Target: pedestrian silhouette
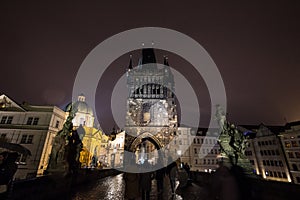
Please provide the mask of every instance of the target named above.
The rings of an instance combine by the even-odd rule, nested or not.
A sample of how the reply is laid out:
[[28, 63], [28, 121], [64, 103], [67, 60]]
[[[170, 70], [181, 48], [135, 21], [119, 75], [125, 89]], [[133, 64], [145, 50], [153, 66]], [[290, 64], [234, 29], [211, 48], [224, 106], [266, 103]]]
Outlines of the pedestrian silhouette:
[[227, 200], [238, 200], [239, 198], [239, 194], [238, 189], [237, 182], [234, 176], [230, 171], [228, 167], [224, 166], [220, 166], [216, 171], [213, 176], [212, 187], [211, 193], [212, 199]]
[[[139, 186], [140, 182], [140, 175], [139, 173], [132, 173], [126, 172], [125, 174], [124, 172], [125, 188], [125, 199], [132, 200], [138, 199], [141, 195], [140, 194], [140, 190]], [[134, 171], [138, 172], [139, 169], [138, 168], [137, 164], [135, 163], [135, 159], [130, 159], [130, 165], [131, 171]]]
[[157, 170], [156, 170], [155, 174], [155, 178], [157, 183], [157, 190], [158, 194], [161, 194], [163, 192], [164, 184], [163, 185], [165, 174], [165, 168], [163, 168], [165, 167], [161, 168]]
[[16, 173], [17, 169], [17, 164], [15, 163], [18, 156], [18, 153], [14, 152], [13, 153], [9, 152], [2, 152], [0, 155], [0, 199], [4, 199], [8, 198], [9, 193], [11, 188], [14, 175]]
[[154, 178], [154, 175], [150, 168], [152, 166], [148, 163], [147, 159], [142, 166], [143, 170], [148, 172], [141, 173], [140, 176], [140, 184], [142, 195], [142, 200], [150, 200], [150, 195], [152, 183], [152, 179]]
[[175, 194], [176, 179], [177, 175], [177, 165], [175, 161], [172, 162], [172, 163], [167, 166], [167, 174], [169, 178], [170, 182], [171, 189], [173, 194]]

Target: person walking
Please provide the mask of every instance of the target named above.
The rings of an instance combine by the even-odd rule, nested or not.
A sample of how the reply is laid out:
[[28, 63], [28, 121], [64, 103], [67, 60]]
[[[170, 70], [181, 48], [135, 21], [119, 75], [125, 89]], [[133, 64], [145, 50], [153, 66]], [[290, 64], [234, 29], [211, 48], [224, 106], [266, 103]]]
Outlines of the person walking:
[[[139, 186], [140, 182], [140, 174], [131, 172], [133, 173], [126, 172], [128, 173], [124, 173], [125, 187], [125, 199], [132, 200], [138, 199], [140, 196], [140, 190]], [[132, 158], [130, 166], [131, 167], [131, 171], [135, 171], [138, 172], [138, 167]]]
[[151, 171], [150, 166], [146, 160], [145, 162], [142, 167], [143, 167], [144, 170], [149, 171], [140, 174], [140, 186], [142, 194], [142, 200], [150, 200], [150, 195], [152, 184], [152, 180], [154, 177], [153, 173]]
[[125, 199], [131, 200], [135, 200], [135, 199], [139, 198], [140, 194], [139, 187], [139, 181], [140, 177], [138, 173], [126, 173], [124, 174], [125, 186]]
[[169, 166], [168, 164], [167, 170], [167, 174], [169, 178], [170, 182], [171, 190], [172, 190], [172, 194], [175, 194], [176, 179], [177, 175], [177, 165], [175, 161], [173, 161]]
[[211, 199], [228, 200], [237, 200], [239, 199], [239, 195], [238, 186], [235, 178], [230, 171], [228, 167], [224, 166], [220, 166], [216, 171], [214, 175], [213, 174], [211, 193]]
[[187, 174], [188, 174], [188, 178], [190, 178], [190, 165], [189, 167], [188, 163], [185, 163], [183, 168], [184, 168]]
[[165, 169], [164, 167], [159, 169], [155, 172], [155, 177], [157, 184], [157, 193], [160, 194], [163, 192], [164, 185], [163, 185], [165, 174]]

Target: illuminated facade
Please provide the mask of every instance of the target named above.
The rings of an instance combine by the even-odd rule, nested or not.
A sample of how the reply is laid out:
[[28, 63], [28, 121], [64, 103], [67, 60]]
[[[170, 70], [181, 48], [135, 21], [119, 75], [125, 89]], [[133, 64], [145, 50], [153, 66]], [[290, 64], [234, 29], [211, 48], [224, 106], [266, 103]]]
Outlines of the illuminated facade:
[[74, 127], [77, 131], [82, 141], [83, 145], [83, 149], [80, 154], [80, 161], [82, 167], [99, 167], [105, 165], [105, 158], [107, 157], [106, 152], [107, 154], [106, 148], [107, 150], [108, 137], [100, 130], [94, 127], [94, 114], [92, 109], [85, 101], [85, 95], [81, 94], [76, 102], [68, 104], [66, 107], [67, 116], [72, 108], [76, 110], [76, 114], [72, 122]]
[[108, 163], [108, 167], [115, 168], [119, 168], [123, 167], [124, 153], [124, 147], [125, 135], [125, 131], [123, 131], [116, 133], [114, 136], [114, 138], [110, 138], [112, 139], [108, 141], [106, 157], [106, 163]]
[[287, 123], [287, 129], [279, 135], [281, 140], [282, 144], [288, 163], [292, 179], [293, 179], [293, 183], [298, 184], [300, 184], [300, 122], [298, 121], [298, 122]]
[[190, 158], [190, 162], [188, 162], [192, 171], [210, 172], [215, 171], [218, 167], [218, 157], [220, 154], [220, 147], [217, 141], [218, 141], [217, 135], [217, 130], [216, 128], [216, 133], [212, 133], [208, 132], [204, 129], [198, 129], [196, 134], [196, 129], [191, 129], [191, 135], [194, 135], [193, 140], [191, 140], [191, 144], [189, 148]]
[[1, 139], [11, 143], [19, 144], [30, 150], [32, 156], [27, 156], [21, 155], [17, 161], [18, 169], [15, 175], [15, 179], [23, 179], [35, 177], [38, 175], [42, 175], [48, 164], [49, 158], [52, 148], [53, 139], [62, 126], [66, 118], [66, 112], [55, 106], [34, 106], [26, 104], [19, 105], [5, 95], [1, 95], [0, 98], [0, 135]]
[[81, 125], [87, 127], [94, 127], [94, 116], [92, 108], [85, 102], [85, 96], [82, 94], [78, 96], [78, 100], [76, 102], [68, 104], [66, 107], [66, 112], [69, 112], [71, 108], [75, 109], [76, 111], [76, 115], [72, 121], [73, 125], [73, 126], [78, 127]]
[[177, 140], [179, 148], [178, 148], [177, 152], [180, 157], [180, 161], [184, 163], [188, 163], [190, 166], [192, 162], [191, 155], [191, 150], [190, 146], [192, 142], [191, 133], [191, 128], [185, 127], [178, 127], [178, 131], [177, 132], [178, 136], [178, 140]]
[[[172, 74], [166, 58], [165, 58], [163, 66], [159, 66], [156, 61], [156, 57], [152, 48], [142, 49], [142, 56], [140, 59], [137, 67], [133, 68], [131, 59], [127, 74], [127, 86], [128, 90], [127, 107], [125, 131], [126, 132], [125, 141], [125, 149], [130, 152], [143, 151], [145, 141], [151, 142], [155, 147], [155, 149], [160, 149], [164, 147], [164, 153], [168, 153], [172, 155], [177, 155], [178, 146], [176, 142], [177, 122], [177, 115], [174, 95], [172, 91], [174, 91], [174, 82]], [[149, 158], [154, 162], [155, 158]]]
[[245, 126], [241, 128], [244, 133], [250, 130], [257, 134], [254, 139], [249, 139], [249, 145], [246, 150], [245, 153], [253, 167], [254, 171], [257, 175], [261, 175], [264, 179], [271, 180], [286, 182], [291, 182], [291, 178], [288, 166], [286, 161], [285, 154], [282, 148], [280, 138], [276, 135], [285, 128], [281, 126], [266, 126], [262, 124], [259, 126], [246, 129]]
[[100, 167], [104, 165], [105, 164], [106, 150], [108, 141], [108, 137], [100, 130], [93, 127], [79, 126], [77, 129], [78, 132], [81, 133], [84, 131], [84, 136], [82, 140], [83, 145], [83, 149], [80, 154], [80, 158], [81, 166], [84, 167]]
[[217, 142], [217, 138], [216, 137], [196, 136], [194, 139], [193, 143], [191, 146], [191, 161], [192, 159], [191, 168], [192, 170], [197, 171], [209, 172], [214, 171], [218, 168], [218, 156], [220, 153], [220, 148]]

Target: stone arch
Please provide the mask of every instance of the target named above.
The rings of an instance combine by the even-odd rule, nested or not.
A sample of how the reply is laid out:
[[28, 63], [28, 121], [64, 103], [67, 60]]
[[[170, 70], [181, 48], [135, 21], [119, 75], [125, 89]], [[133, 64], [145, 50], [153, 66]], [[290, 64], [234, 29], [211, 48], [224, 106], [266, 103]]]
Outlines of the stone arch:
[[134, 139], [132, 143], [130, 144], [129, 149], [130, 152], [134, 152], [137, 147], [143, 140], [144, 139], [146, 139], [153, 143], [158, 150], [162, 148], [163, 146], [159, 139], [152, 134], [148, 132], [144, 132]]

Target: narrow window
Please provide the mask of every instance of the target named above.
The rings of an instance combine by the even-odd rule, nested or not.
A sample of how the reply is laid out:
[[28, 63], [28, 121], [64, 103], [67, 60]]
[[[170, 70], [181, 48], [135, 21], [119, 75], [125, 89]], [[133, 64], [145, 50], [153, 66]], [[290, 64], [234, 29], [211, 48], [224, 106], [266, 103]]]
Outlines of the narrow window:
[[39, 118], [35, 117], [37, 118], [34, 118], [33, 125], [38, 125]]
[[33, 139], [33, 135], [29, 135], [27, 141], [28, 144], [32, 144]]
[[27, 124], [26, 122], [27, 125], [31, 125], [33, 120], [33, 117], [29, 117], [27, 120]]
[[59, 128], [60, 121], [58, 119], [56, 122], [55, 128]]
[[19, 143], [24, 144], [25, 144], [27, 139], [27, 135], [22, 135], [21, 142]]
[[5, 124], [7, 119], [7, 116], [3, 116], [0, 123], [3, 124]]
[[13, 116], [9, 116], [7, 120], [6, 124], [11, 124], [13, 119]]

